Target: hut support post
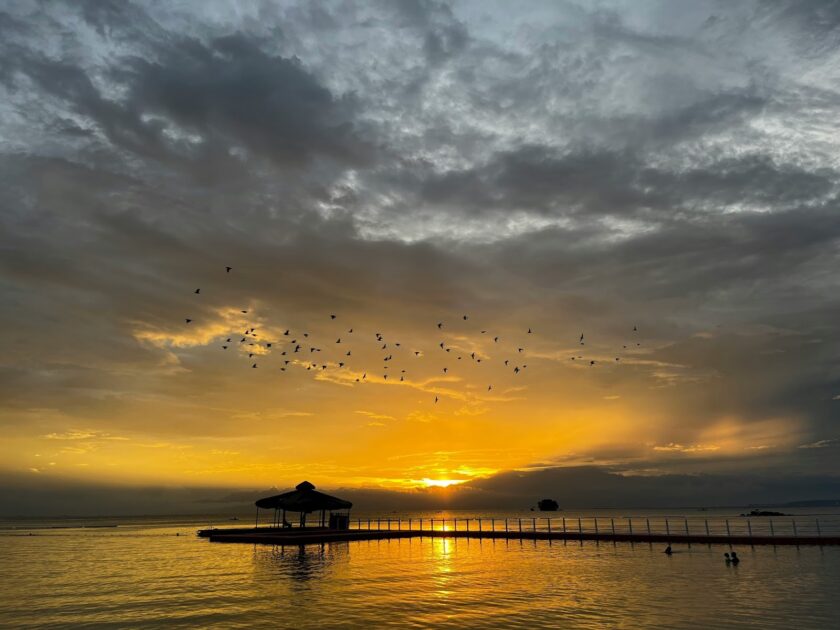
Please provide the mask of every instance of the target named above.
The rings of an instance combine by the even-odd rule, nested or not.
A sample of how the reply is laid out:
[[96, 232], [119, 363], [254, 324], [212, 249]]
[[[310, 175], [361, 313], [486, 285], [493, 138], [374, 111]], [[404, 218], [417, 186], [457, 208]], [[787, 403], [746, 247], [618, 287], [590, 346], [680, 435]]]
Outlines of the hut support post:
[[255, 528], [259, 527], [258, 526], [259, 514], [259, 507], [257, 507], [256, 512], [255, 524]]

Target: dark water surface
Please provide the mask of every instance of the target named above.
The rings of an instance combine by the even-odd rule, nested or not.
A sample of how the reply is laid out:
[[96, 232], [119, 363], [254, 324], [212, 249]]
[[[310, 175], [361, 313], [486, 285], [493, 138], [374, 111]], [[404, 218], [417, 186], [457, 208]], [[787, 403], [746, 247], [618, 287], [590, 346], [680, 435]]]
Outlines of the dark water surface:
[[[840, 547], [739, 547], [742, 562], [736, 567], [723, 564], [724, 546], [675, 547], [676, 553], [668, 558], [659, 546], [617, 544], [421, 539], [342, 543], [296, 548], [209, 543], [194, 536], [195, 528], [208, 524], [165, 519], [158, 521], [112, 520], [119, 528], [43, 529], [44, 524], [5, 523], [0, 540], [0, 624], [11, 627], [99, 625], [117, 627], [278, 627], [301, 628], [348, 627], [569, 628], [840, 628]], [[80, 522], [45, 523], [75, 526]]]

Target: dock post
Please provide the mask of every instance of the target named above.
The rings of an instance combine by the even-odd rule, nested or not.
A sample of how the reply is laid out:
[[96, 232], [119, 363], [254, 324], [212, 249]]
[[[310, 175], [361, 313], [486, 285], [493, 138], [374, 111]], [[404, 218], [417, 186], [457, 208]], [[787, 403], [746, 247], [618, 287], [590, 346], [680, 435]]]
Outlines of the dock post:
[[259, 510], [259, 507], [257, 507], [255, 522], [255, 530], [258, 526]]
[[752, 537], [752, 531], [751, 526], [751, 522], [748, 518], [747, 522], [748, 526], [748, 533], [750, 540]]
[[495, 532], [495, 518], [491, 518], [491, 531], [494, 532]]
[[792, 523], [794, 535], [794, 537], [798, 537], [797, 529], [795, 521], [795, 519], [792, 519]]
[[548, 533], [551, 534], [551, 518], [547, 518], [547, 525]]
[[597, 517], [598, 516], [594, 517], [595, 533], [597, 537], [599, 535], [599, 531]]
[[505, 533], [508, 533], [509, 529], [508, 520], [509, 519], [505, 518]]
[[821, 531], [820, 527], [819, 520], [817, 517], [815, 520], [818, 536], [819, 537], [821, 538]]
[[648, 536], [650, 536], [651, 535], [650, 522], [649, 518], [646, 518], [647, 532]]
[[[705, 527], [706, 535], [709, 536], [710, 534], [709, 528], [708, 519], [704, 519], [705, 523]], [[772, 525], [771, 526], [772, 528]]]
[[632, 537], [633, 534], [632, 521], [632, 517], [628, 517], [628, 520], [629, 532]]
[[615, 536], [615, 527], [614, 518], [611, 517], [611, 525], [612, 535]]
[[771, 535], [771, 537], [773, 537], [775, 536], [774, 532], [774, 528], [772, 519], [770, 519], [769, 523]]
[[536, 518], [532, 518], [532, 531], [536, 532]]
[[565, 537], [566, 531], [566, 521], [565, 517], [562, 517], [562, 521], [563, 533]]
[[582, 522], [580, 517], [578, 517], [579, 533], [582, 539]]
[[391, 529], [391, 519], [390, 516], [387, 520], [387, 528], [389, 532]]
[[670, 530], [668, 518], [667, 517], [665, 518], [666, 532], [667, 536], [670, 537]]
[[688, 536], [690, 535], [689, 530], [689, 526], [688, 521], [686, 516], [684, 523], [685, 521], [685, 530], [686, 536]]
[[728, 519], [725, 520], [727, 535], [727, 537], [730, 537], [731, 535], [729, 521]]
[[522, 520], [520, 517], [518, 520], [518, 526], [519, 532], [521, 535], [522, 531]]
[[409, 518], [409, 526], [408, 528], [410, 532], [413, 528], [412, 527], [412, 518]]

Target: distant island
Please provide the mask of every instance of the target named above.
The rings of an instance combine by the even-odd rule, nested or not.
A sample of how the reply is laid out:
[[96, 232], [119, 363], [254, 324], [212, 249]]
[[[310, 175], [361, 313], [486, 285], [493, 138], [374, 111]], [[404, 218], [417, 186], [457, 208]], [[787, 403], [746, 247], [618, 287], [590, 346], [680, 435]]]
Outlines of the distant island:
[[743, 513], [739, 516], [744, 517], [761, 517], [782, 516], [786, 516], [788, 515], [782, 512], [764, 510], [754, 509], [748, 513]]
[[558, 502], [552, 499], [542, 499], [537, 503], [539, 511], [556, 511], [560, 508]]

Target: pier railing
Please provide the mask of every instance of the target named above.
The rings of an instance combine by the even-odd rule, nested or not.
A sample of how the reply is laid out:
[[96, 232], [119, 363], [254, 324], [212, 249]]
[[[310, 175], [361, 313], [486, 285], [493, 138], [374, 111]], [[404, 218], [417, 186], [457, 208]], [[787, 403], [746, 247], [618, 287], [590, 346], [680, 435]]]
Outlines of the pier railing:
[[476, 517], [404, 518], [383, 517], [350, 519], [351, 530], [370, 531], [499, 532], [518, 533], [539, 532], [574, 535], [647, 535], [683, 537], [772, 538], [815, 538], [840, 535], [840, 514], [823, 517], [798, 516], [764, 517], [722, 517], [668, 516], [646, 517], [575, 516], [563, 517]]

